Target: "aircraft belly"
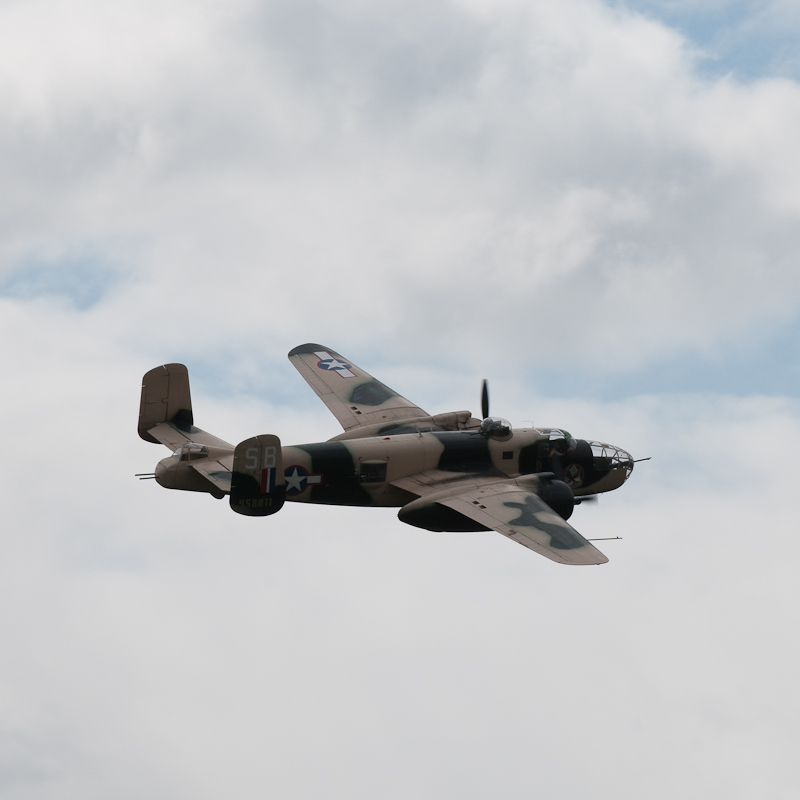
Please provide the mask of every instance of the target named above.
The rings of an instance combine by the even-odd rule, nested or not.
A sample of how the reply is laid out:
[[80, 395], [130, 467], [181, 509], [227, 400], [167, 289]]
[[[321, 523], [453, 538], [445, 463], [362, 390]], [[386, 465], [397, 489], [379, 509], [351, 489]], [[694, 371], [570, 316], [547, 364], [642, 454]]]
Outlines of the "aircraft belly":
[[587, 482], [581, 488], [585, 491], [582, 493], [601, 493], [611, 491], [622, 486], [626, 479], [625, 470], [620, 468], [608, 470], [609, 471], [598, 479], [591, 482]]

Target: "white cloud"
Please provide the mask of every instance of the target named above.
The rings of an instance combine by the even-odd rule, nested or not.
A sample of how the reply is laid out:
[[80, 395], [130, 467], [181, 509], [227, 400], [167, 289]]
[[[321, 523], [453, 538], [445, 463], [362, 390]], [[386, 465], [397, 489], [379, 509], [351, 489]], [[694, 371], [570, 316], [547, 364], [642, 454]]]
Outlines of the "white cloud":
[[[307, 320], [352, 342], [364, 336], [388, 349], [401, 335], [417, 352], [444, 327], [439, 347], [452, 356], [462, 350], [477, 320], [486, 321], [481, 339], [495, 354], [501, 341], [512, 365], [535, 340], [538, 357], [622, 370], [683, 348], [712, 349], [797, 312], [797, 161], [792, 136], [800, 106], [797, 85], [775, 80], [746, 85], [693, 77], [691, 55], [678, 36], [656, 23], [594, 3], [574, 2], [557, 7], [505, 5], [492, 10], [453, 6], [381, 10], [335, 5], [170, 6], [164, 13], [122, 5], [115, 12], [58, 6], [26, 58], [5, 53], [6, 162], [11, 177], [3, 222], [6, 271], [38, 252], [100, 251], [139, 282], [100, 308], [125, 338], [178, 338], [182, 347], [212, 348], [217, 326], [198, 323], [197, 308], [222, 317], [233, 334], [269, 341], [308, 328]], [[18, 5], [5, 29], [8, 41], [33, 30], [33, 10]], [[244, 292], [260, 299], [259, 308], [236, 313]], [[64, 24], [81, 36], [60, 36]]]
[[[703, 396], [640, 397], [600, 405], [546, 397], [555, 366], [622, 371], [688, 347], [707, 354], [797, 314], [797, 162], [792, 134], [800, 99], [792, 81], [703, 80], [693, 72], [693, 53], [676, 33], [642, 17], [581, 0], [552, 4], [116, 3], [6, 4], [0, 11], [0, 231], [1, 310], [4, 438], [0, 626], [6, 655], [0, 670], [0, 797], [240, 796], [528, 797], [533, 787], [547, 797], [787, 796], [796, 784], [795, 645], [793, 473], [789, 456], [800, 443], [799, 409], [787, 398]], [[330, 437], [338, 428], [285, 361], [285, 351], [303, 341], [327, 342], [433, 412], [477, 404], [478, 379], [491, 370], [495, 413], [559, 426], [651, 456], [622, 491], [576, 513], [575, 525], [589, 536], [625, 536], [605, 547], [613, 561], [601, 570], [562, 570], [496, 536], [438, 536], [403, 526], [387, 511], [289, 507], [266, 522], [240, 519], [222, 503], [133, 481], [162, 455], [135, 437], [139, 375], [158, 362], [180, 360], [192, 366], [198, 424], [231, 441], [272, 430], [289, 442]], [[66, 280], [23, 298], [6, 282], [60, 265]], [[83, 257], [106, 282], [84, 312], [76, 308]]]
[[[800, 446], [800, 416], [795, 402], [762, 398], [666, 397], [607, 404], [539, 402], [537, 417], [570, 426], [574, 434], [604, 438], [655, 460], [638, 465], [628, 485], [591, 508], [578, 508], [573, 523], [588, 536], [623, 536], [623, 541], [601, 543], [613, 561], [603, 569], [562, 569], [495, 535], [436, 535], [401, 525], [390, 510], [287, 507], [268, 521], [238, 518], [222, 502], [134, 481], [164, 453], [134, 438], [137, 367], [72, 325], [49, 357], [36, 364], [4, 352], [3, 373], [16, 376], [28, 395], [6, 398], [6, 414], [17, 423], [6, 433], [2, 479], [6, 492], [0, 575], [0, 620], [7, 656], [0, 674], [4, 751], [0, 797], [217, 796], [232, 786], [245, 798], [271, 793], [293, 796], [484, 796], [491, 786], [511, 797], [527, 797], [533, 784], [549, 796], [601, 795], [671, 797], [681, 787], [697, 798], [722, 791], [733, 798], [786, 791], [796, 780], [793, 685], [796, 661], [793, 567], [799, 549], [792, 522], [793, 475], [779, 458]], [[194, 411], [223, 437], [268, 427], [287, 410], [212, 401], [200, 393]], [[333, 422], [320, 404], [295, 429]], [[21, 335], [30, 336], [38, 325], [17, 320]]]

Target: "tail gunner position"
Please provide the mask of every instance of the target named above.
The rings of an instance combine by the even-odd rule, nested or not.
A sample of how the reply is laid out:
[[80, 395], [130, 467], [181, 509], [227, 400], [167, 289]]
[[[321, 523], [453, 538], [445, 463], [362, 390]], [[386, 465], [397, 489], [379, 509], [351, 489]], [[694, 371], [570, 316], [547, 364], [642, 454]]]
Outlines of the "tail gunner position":
[[143, 378], [138, 430], [143, 440], [168, 446], [173, 454], [159, 462], [152, 477], [165, 488], [209, 493], [218, 498], [229, 495], [233, 511], [247, 516], [265, 516], [279, 512], [285, 501], [340, 505], [400, 507], [398, 517], [403, 522], [432, 531], [496, 531], [553, 560], [564, 564], [601, 564], [609, 560], [567, 523], [575, 505], [585, 498], [620, 487], [631, 474], [634, 461], [626, 451], [607, 444], [576, 439], [564, 430], [540, 428], [512, 429], [507, 420], [489, 416], [488, 393], [484, 382], [482, 422], [464, 410], [431, 416], [328, 347], [305, 343], [288, 353], [291, 362], [340, 422], [345, 431], [326, 442], [283, 447], [277, 436], [269, 434], [252, 437], [235, 446], [194, 427], [187, 368], [179, 363], [152, 368]]

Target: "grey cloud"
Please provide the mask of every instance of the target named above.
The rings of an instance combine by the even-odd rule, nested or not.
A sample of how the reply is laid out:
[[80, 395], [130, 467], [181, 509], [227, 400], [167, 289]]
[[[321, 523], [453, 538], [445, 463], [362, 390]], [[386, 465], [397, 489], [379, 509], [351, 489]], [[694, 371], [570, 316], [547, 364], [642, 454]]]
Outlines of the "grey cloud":
[[[43, 275], [36, 296], [0, 297], [0, 368], [6, 377], [0, 582], [2, 797], [316, 797], [531, 797], [724, 797], [779, 796], [796, 787], [796, 629], [794, 471], [781, 459], [800, 445], [797, 403], [788, 399], [710, 395], [641, 397], [603, 404], [555, 399], [554, 368], [614, 370], [686, 347], [709, 349], [796, 313], [795, 83], [700, 80], [680, 36], [654, 23], [589, 2], [552, 6], [318, 6], [185, 4], [96, 6], [6, 7], [1, 54], [5, 183], [0, 217], [3, 279], [35, 282], [30, 257], [45, 252], [48, 269], [83, 247], [120, 282], [82, 312], [52, 294], [71, 274]], [[135, 437], [140, 375], [161, 361], [190, 363], [198, 422], [231, 442], [267, 430], [293, 442], [333, 436], [338, 428], [285, 361], [286, 350], [302, 341], [326, 341], [432, 412], [476, 405], [483, 370], [493, 370], [493, 405], [507, 417], [554, 425], [652, 457], [617, 495], [576, 512], [575, 526], [589, 537], [615, 536], [607, 569], [561, 570], [497, 537], [429, 535], [371, 509], [289, 508], [267, 521], [236, 519], [222, 503], [134, 480], [164, 454]]]
[[[6, 271], [22, 269], [44, 228], [66, 250], [73, 242], [109, 239], [136, 242], [135, 267], [142, 284], [110, 316], [143, 327], [142, 310], [202, 349], [214, 331], [176, 313], [169, 295], [177, 293], [193, 308], [222, 299], [232, 308], [245, 281], [252, 294], [281, 299], [268, 314], [239, 317], [262, 337], [282, 337], [298, 311], [334, 329], [341, 307], [355, 308], [366, 326], [380, 325], [387, 348], [413, 318], [412, 339], [417, 350], [433, 335], [432, 320], [443, 314], [449, 336], [442, 343], [452, 356], [478, 317], [515, 319], [514, 341], [538, 341], [542, 360], [558, 349], [575, 363], [619, 370], [711, 338], [725, 340], [796, 309], [794, 170], [790, 165], [792, 108], [800, 107], [796, 86], [769, 82], [746, 88], [692, 77], [692, 57], [678, 36], [644, 19], [581, 2], [558, 12], [508, 6], [491, 15], [447, 4], [383, 10], [311, 2], [302, 6], [265, 4], [219, 17], [204, 7], [189, 15], [182, 37], [169, 37], [169, 24], [158, 25], [148, 52], [123, 47], [108, 73], [88, 73], [80, 54], [51, 83], [62, 91], [46, 126], [33, 111], [21, 132], [38, 122], [38, 178], [30, 185], [18, 167], [16, 182], [29, 203], [8, 206]], [[7, 152], [9, 163], [27, 149], [21, 133]], [[523, 350], [501, 335], [511, 364]], [[133, 41], [150, 41], [144, 28], [132, 26]], [[437, 309], [442, 291], [453, 299], [443, 311]], [[773, 121], [765, 138], [756, 119]], [[484, 335], [483, 342], [496, 353], [498, 340]], [[105, 50], [87, 56], [94, 67]], [[602, 334], [593, 320], [603, 314]]]
[[245, 24], [250, 40], [269, 64], [278, 64], [325, 109], [333, 112], [337, 109], [392, 126], [404, 124], [401, 115], [410, 113], [472, 85], [479, 78], [481, 61], [488, 48], [487, 37], [478, 20], [454, 4], [445, 2], [384, 5], [379, 9], [367, 3], [333, 4], [316, 0], [298, 3], [274, 2], [258, 4]]

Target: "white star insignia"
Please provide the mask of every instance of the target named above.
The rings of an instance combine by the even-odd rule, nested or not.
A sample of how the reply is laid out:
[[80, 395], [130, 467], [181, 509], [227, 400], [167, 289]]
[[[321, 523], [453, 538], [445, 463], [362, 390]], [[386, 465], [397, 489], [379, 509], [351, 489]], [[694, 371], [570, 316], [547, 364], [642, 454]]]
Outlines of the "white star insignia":
[[291, 474], [285, 476], [287, 490], [295, 490], [299, 492], [303, 489], [302, 483], [306, 476], [299, 474], [298, 469], [296, 467]]

